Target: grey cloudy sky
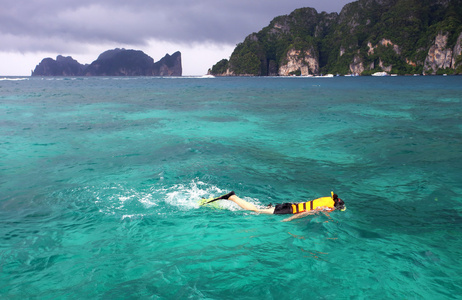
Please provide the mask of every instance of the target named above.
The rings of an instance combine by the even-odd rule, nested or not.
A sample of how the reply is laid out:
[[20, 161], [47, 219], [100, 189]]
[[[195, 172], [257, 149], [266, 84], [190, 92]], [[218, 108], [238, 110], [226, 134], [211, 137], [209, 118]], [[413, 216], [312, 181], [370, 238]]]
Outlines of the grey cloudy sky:
[[89, 63], [97, 58], [98, 54], [106, 50], [121, 47], [142, 50], [157, 61], [167, 53], [182, 51], [183, 69], [184, 75], [196, 75], [205, 74], [208, 68], [220, 59], [229, 57], [235, 45], [243, 40], [248, 34], [258, 31], [269, 24], [274, 17], [290, 13], [296, 8], [313, 7], [319, 11], [339, 12], [343, 6], [353, 0], [158, 0], [2, 0], [0, 11], [0, 75], [30, 75], [30, 71], [45, 57], [55, 57], [59, 54], [73, 57], [82, 63]]

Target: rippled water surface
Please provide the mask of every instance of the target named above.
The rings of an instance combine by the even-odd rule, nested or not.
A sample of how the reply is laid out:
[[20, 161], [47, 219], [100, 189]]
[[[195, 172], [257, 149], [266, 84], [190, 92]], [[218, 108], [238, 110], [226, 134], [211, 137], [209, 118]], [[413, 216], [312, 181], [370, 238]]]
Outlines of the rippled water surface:
[[[0, 298], [13, 299], [304, 299], [455, 299], [461, 296], [462, 218], [462, 77], [305, 78], [33, 78], [21, 80], [0, 79]], [[243, 198], [258, 205], [301, 201], [329, 195], [332, 189], [346, 202], [348, 210], [283, 222], [284, 216], [258, 215], [243, 211], [230, 202], [222, 201], [221, 209], [199, 208], [197, 200], [217, 196], [232, 190]]]

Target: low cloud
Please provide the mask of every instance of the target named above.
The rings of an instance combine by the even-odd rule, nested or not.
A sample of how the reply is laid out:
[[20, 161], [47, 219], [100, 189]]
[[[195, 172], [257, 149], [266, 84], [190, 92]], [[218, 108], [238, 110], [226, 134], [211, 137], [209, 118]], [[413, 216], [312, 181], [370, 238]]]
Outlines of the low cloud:
[[70, 48], [77, 50], [86, 44], [117, 43], [144, 46], [149, 39], [178, 43], [200, 43], [205, 42], [221, 44], [235, 44], [240, 41], [247, 35], [269, 24], [272, 18], [282, 14], [287, 14], [299, 7], [314, 7], [319, 11], [339, 11], [343, 5], [352, 1], [298, 0], [275, 1], [269, 0], [254, 0], [250, 1], [236, 0], [200, 0], [196, 1], [184, 0], [155, 1], [147, 0], [122, 1], [118, 0], [104, 0], [100, 1], [78, 0], [63, 1], [55, 0], [3, 0], [0, 15], [0, 36], [2, 40], [0, 51], [51, 51], [66, 52]]

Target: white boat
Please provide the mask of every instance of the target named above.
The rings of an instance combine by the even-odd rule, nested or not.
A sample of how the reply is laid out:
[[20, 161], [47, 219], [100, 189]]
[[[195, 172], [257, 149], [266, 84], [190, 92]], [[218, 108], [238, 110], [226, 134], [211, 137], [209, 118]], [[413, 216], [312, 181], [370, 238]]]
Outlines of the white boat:
[[335, 76], [332, 74], [326, 74], [328, 75], [314, 76], [316, 78], [332, 78]]
[[386, 72], [375, 72], [377, 73], [373, 73], [372, 76], [388, 76], [388, 73]]

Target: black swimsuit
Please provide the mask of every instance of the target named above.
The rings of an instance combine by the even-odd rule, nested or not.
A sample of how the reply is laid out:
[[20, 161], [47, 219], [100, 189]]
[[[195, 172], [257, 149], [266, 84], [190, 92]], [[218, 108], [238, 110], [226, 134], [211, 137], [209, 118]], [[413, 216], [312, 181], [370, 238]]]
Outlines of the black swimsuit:
[[281, 204], [276, 204], [275, 209], [273, 214], [292, 214], [293, 212], [292, 207], [292, 203], [285, 203]]

